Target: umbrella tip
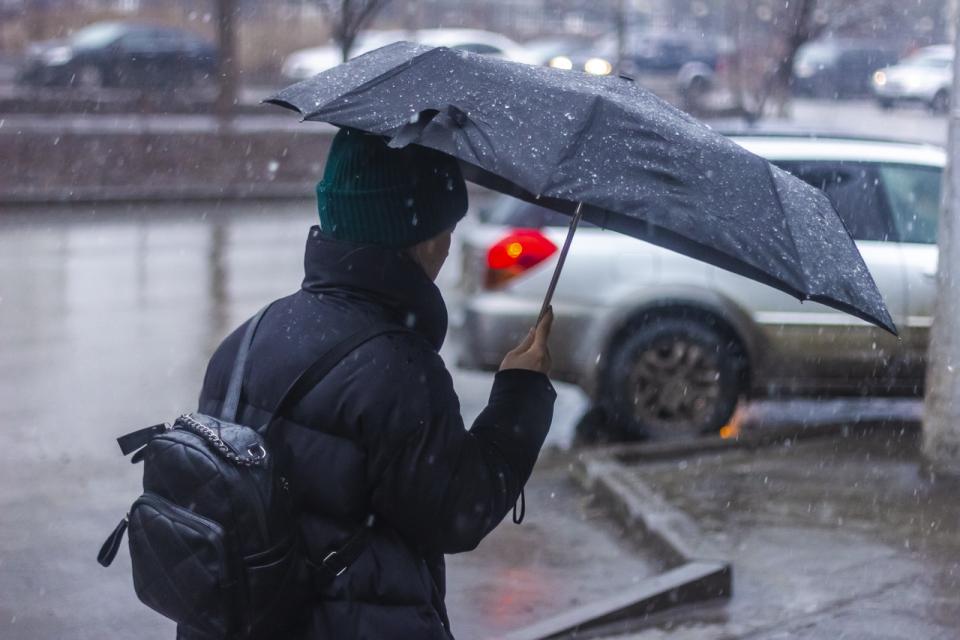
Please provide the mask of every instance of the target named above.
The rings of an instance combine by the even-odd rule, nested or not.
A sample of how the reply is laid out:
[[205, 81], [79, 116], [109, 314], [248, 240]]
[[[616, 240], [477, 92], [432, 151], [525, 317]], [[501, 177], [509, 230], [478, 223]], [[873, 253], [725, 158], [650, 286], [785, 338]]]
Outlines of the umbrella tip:
[[619, 78], [632, 82], [635, 80], [634, 76], [622, 72], [618, 74]]

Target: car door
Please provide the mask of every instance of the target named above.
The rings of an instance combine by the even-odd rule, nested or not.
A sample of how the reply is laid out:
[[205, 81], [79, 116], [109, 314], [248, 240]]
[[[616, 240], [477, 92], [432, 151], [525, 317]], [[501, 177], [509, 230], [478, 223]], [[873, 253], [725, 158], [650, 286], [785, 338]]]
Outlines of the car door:
[[454, 45], [452, 48], [469, 52], [501, 58], [505, 57], [505, 53], [501, 48], [487, 43], [467, 42]]
[[902, 164], [882, 164], [878, 169], [882, 187], [894, 219], [900, 241], [900, 249], [903, 263], [907, 310], [906, 317], [899, 324], [903, 346], [903, 381], [908, 390], [918, 392], [922, 389], [930, 329], [932, 325], [936, 290], [936, 276], [938, 257], [937, 237], [942, 171], [939, 167]]
[[157, 60], [157, 51], [151, 29], [139, 28], [127, 33], [118, 40], [117, 47], [117, 54], [114, 64], [121, 84], [128, 86], [146, 86], [152, 84], [154, 79]]
[[156, 29], [152, 33], [153, 66], [152, 70], [153, 76], [151, 84], [167, 86], [173, 84], [178, 84], [182, 77], [189, 74], [186, 57], [186, 46], [180, 33], [171, 29]]
[[[897, 339], [884, 331], [848, 315], [815, 303], [797, 304], [785, 296], [779, 296], [780, 303], [768, 299], [765, 308], [754, 309], [758, 319], [766, 318], [765, 324], [771, 337], [772, 351], [782, 364], [783, 371], [798, 377], [811, 377], [814, 386], [852, 392], [887, 389], [894, 385], [900, 369], [902, 350]], [[897, 242], [896, 230], [879, 183], [878, 168], [870, 162], [818, 161], [774, 162], [827, 194], [853, 237], [896, 323], [903, 324], [906, 312], [902, 257]]]

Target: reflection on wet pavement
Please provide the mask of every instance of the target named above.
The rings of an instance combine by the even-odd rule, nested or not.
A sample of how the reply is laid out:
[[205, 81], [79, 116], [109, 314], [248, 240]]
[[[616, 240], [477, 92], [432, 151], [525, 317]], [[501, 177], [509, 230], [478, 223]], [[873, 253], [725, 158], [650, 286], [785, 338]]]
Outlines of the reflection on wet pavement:
[[648, 557], [620, 537], [606, 514], [592, 505], [573, 485], [567, 476], [566, 464], [537, 469], [527, 488], [527, 514], [522, 526], [512, 525], [509, 514], [504, 523], [473, 552], [448, 557], [448, 603], [454, 632], [464, 638], [491, 638], [510, 630], [530, 625], [544, 618], [562, 613], [573, 607], [608, 597], [660, 571], [655, 559]]

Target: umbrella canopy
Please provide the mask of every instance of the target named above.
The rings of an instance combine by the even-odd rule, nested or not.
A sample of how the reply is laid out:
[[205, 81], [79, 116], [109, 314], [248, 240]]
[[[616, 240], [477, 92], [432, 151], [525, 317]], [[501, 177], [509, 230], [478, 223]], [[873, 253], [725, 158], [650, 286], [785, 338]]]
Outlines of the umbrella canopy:
[[466, 178], [486, 187], [571, 214], [581, 205], [584, 220], [668, 248], [771, 286], [803, 300], [813, 300], [851, 314], [895, 333], [896, 329], [870, 273], [838, 214], [823, 193], [725, 138], [626, 78], [597, 76], [514, 63], [467, 52], [398, 42], [374, 51], [287, 88], [266, 101], [298, 111], [305, 120], [318, 120], [382, 135], [396, 148], [415, 142], [458, 158]]

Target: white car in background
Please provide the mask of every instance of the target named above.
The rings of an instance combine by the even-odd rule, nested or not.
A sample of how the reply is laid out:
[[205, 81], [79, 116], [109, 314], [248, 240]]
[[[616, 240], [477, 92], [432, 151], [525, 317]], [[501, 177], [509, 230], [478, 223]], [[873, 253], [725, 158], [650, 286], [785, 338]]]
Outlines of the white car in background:
[[[749, 134], [732, 140], [827, 192], [854, 237], [900, 331], [900, 340], [856, 318], [816, 303], [799, 301], [775, 289], [627, 236], [586, 225], [577, 232], [553, 301], [556, 317], [551, 344], [554, 378], [580, 385], [608, 420], [614, 436], [659, 438], [688, 437], [717, 430], [728, 422], [741, 396], [919, 395], [922, 391], [928, 335], [934, 303], [937, 256], [936, 235], [944, 151], [934, 146], [860, 139]], [[474, 225], [463, 228], [463, 281], [466, 297], [460, 364], [492, 371], [535, 321], [567, 229], [568, 217], [528, 203], [502, 196]]]
[[[536, 64], [538, 59], [518, 43], [501, 34], [475, 29], [423, 29], [414, 31], [400, 30], [366, 31], [358, 36], [351, 53], [352, 58], [397, 41], [406, 40], [429, 46], [443, 46], [498, 57], [517, 62]], [[282, 67], [282, 73], [286, 78], [296, 81], [308, 78], [342, 63], [340, 48], [335, 43], [324, 46], [297, 51], [287, 57]]]
[[953, 47], [949, 45], [938, 45], [922, 48], [893, 66], [878, 70], [873, 74], [872, 85], [877, 102], [883, 108], [891, 108], [898, 102], [912, 101], [925, 103], [931, 110], [941, 113], [946, 112], [949, 107], [953, 73]]

